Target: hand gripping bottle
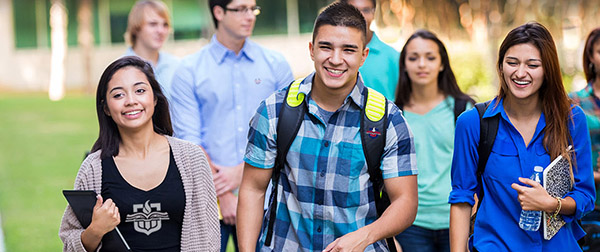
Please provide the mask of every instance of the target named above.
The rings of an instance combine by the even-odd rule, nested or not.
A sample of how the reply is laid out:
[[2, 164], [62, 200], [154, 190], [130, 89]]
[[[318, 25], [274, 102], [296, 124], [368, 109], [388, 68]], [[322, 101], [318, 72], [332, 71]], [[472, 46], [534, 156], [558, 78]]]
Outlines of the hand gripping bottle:
[[[536, 231], [539, 229], [541, 220], [542, 212], [540, 211], [531, 211], [522, 210], [520, 215], [519, 224], [520, 228], [526, 231]], [[539, 166], [535, 166], [533, 176], [532, 174], [531, 179], [541, 184], [542, 175], [543, 171], [543, 167]]]

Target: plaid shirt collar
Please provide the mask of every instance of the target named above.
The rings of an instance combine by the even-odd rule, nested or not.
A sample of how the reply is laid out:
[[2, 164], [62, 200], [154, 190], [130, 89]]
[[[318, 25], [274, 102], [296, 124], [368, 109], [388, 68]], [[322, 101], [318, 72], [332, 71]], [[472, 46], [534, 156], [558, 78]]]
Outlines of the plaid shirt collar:
[[[344, 101], [344, 105], [350, 101], [351, 101], [360, 108], [363, 109], [363, 99], [367, 99], [363, 95], [366, 87], [365, 87], [360, 73], [356, 73], [358, 74], [356, 82], [352, 90], [349, 94]], [[305, 94], [305, 102], [308, 102], [308, 98], [310, 95], [312, 88], [312, 84], [315, 76], [315, 72], [313, 72], [305, 78], [301, 83], [299, 89], [299, 93]]]

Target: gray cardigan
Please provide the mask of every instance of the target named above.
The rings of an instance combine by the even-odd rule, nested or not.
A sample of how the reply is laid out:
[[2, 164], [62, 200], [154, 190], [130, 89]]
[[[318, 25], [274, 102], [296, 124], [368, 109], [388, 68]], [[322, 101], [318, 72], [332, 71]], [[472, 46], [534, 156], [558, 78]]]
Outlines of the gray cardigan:
[[[182, 226], [181, 241], [181, 251], [220, 251], [220, 227], [219, 223], [215, 189], [212, 179], [212, 174], [204, 152], [198, 146], [188, 142], [167, 136], [177, 166], [181, 175], [185, 194], [185, 206]], [[83, 162], [75, 180], [74, 188], [80, 190], [93, 190], [101, 193], [102, 172], [100, 150], [89, 155]], [[62, 219], [59, 235], [64, 244], [63, 251], [86, 251], [81, 241], [81, 235], [84, 229], [75, 216], [70, 206], [67, 206]], [[98, 251], [102, 245], [100, 244]]]

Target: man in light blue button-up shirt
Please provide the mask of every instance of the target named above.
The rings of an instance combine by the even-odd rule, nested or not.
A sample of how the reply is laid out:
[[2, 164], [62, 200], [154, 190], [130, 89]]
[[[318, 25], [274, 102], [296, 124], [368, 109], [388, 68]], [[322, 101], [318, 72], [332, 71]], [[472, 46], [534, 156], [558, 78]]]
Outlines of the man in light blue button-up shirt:
[[209, 44], [197, 53], [185, 57], [176, 71], [172, 83], [172, 99], [173, 123], [176, 136], [202, 146], [211, 160], [222, 219], [221, 225], [222, 241], [222, 252], [226, 247], [230, 234], [235, 235], [235, 225], [237, 202], [236, 192], [241, 180], [243, 159], [247, 142], [247, 135], [250, 119], [254, 114], [261, 101], [277, 90], [289, 84], [293, 79], [291, 68], [281, 54], [264, 48], [248, 39], [252, 32], [256, 17], [261, 11], [254, 0], [210, 0], [209, 4], [216, 27], [216, 33]]

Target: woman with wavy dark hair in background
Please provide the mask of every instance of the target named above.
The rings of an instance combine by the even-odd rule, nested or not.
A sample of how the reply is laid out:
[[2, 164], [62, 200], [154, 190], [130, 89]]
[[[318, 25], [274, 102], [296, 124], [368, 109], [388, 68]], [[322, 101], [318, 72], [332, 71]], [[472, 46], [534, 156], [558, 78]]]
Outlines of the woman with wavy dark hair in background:
[[[582, 218], [582, 223], [584, 227], [590, 222], [596, 224], [600, 219], [600, 197], [598, 197], [600, 188], [598, 185], [600, 182], [600, 173], [598, 170], [600, 162], [597, 162], [600, 158], [600, 80], [600, 28], [596, 28], [590, 32], [586, 40], [583, 55], [583, 62], [585, 78], [588, 83], [586, 87], [578, 91], [569, 94], [570, 98], [583, 109], [586, 115], [588, 128], [591, 140], [592, 156], [592, 163], [594, 178], [596, 185], [596, 194], [595, 209]], [[590, 239], [599, 240], [599, 238], [592, 238], [595, 234], [587, 233], [586, 240]], [[589, 246], [599, 246], [597, 245], [587, 244]]]
[[444, 45], [432, 32], [425, 30], [418, 30], [408, 39], [400, 54], [400, 75], [397, 89], [396, 104], [403, 109], [403, 114], [413, 132], [419, 173], [418, 179], [419, 197], [419, 204], [416, 220], [412, 225], [396, 237], [405, 252], [416, 251], [430, 252], [439, 251], [449, 251], [449, 222], [450, 206], [447, 201], [451, 187], [450, 170], [454, 141], [455, 113], [459, 114], [468, 107], [472, 107], [473, 100], [460, 90], [449, 62], [448, 54]]
[[[168, 105], [150, 65], [138, 57], [131, 56], [121, 58], [110, 64], [101, 76], [96, 95], [96, 110], [99, 122], [99, 136], [92, 149], [92, 153], [84, 160], [75, 180], [75, 190], [94, 190], [98, 195], [91, 222], [87, 228], [83, 228], [69, 205], [65, 211], [59, 233], [65, 251], [102, 251], [102, 237], [117, 226], [124, 238], [133, 251], [218, 251], [220, 245], [216, 195], [209, 166], [202, 150], [194, 144], [173, 138]], [[161, 222], [152, 228], [144, 225], [145, 221]], [[149, 219], [139, 219], [141, 212]]]
[[[499, 94], [493, 99], [483, 115], [484, 118], [499, 116], [498, 130], [484, 171], [479, 182], [476, 173], [479, 156], [477, 149], [480, 137], [480, 120], [478, 111], [473, 109], [466, 112], [457, 120], [454, 154], [452, 164], [452, 189], [449, 199], [451, 204], [450, 225], [450, 235], [452, 251], [474, 251], [581, 251], [577, 241], [585, 234], [576, 221], [593, 208], [595, 194], [591, 165], [591, 151], [585, 116], [581, 108], [570, 103], [563, 85], [556, 47], [549, 31], [539, 23], [531, 22], [520, 26], [509, 32], [500, 46], [497, 67], [500, 83]], [[552, 197], [539, 182], [526, 178], [533, 174], [535, 166], [547, 167], [560, 154], [570, 162], [573, 181], [572, 190], [562, 197]], [[549, 240], [544, 239], [543, 227], [536, 231], [525, 231], [519, 227], [521, 210], [532, 211], [543, 211], [555, 216], [560, 215], [567, 223]], [[474, 224], [473, 235], [469, 241], [469, 224], [475, 193], [479, 193], [480, 204]], [[566, 151], [571, 144], [573, 151]]]

